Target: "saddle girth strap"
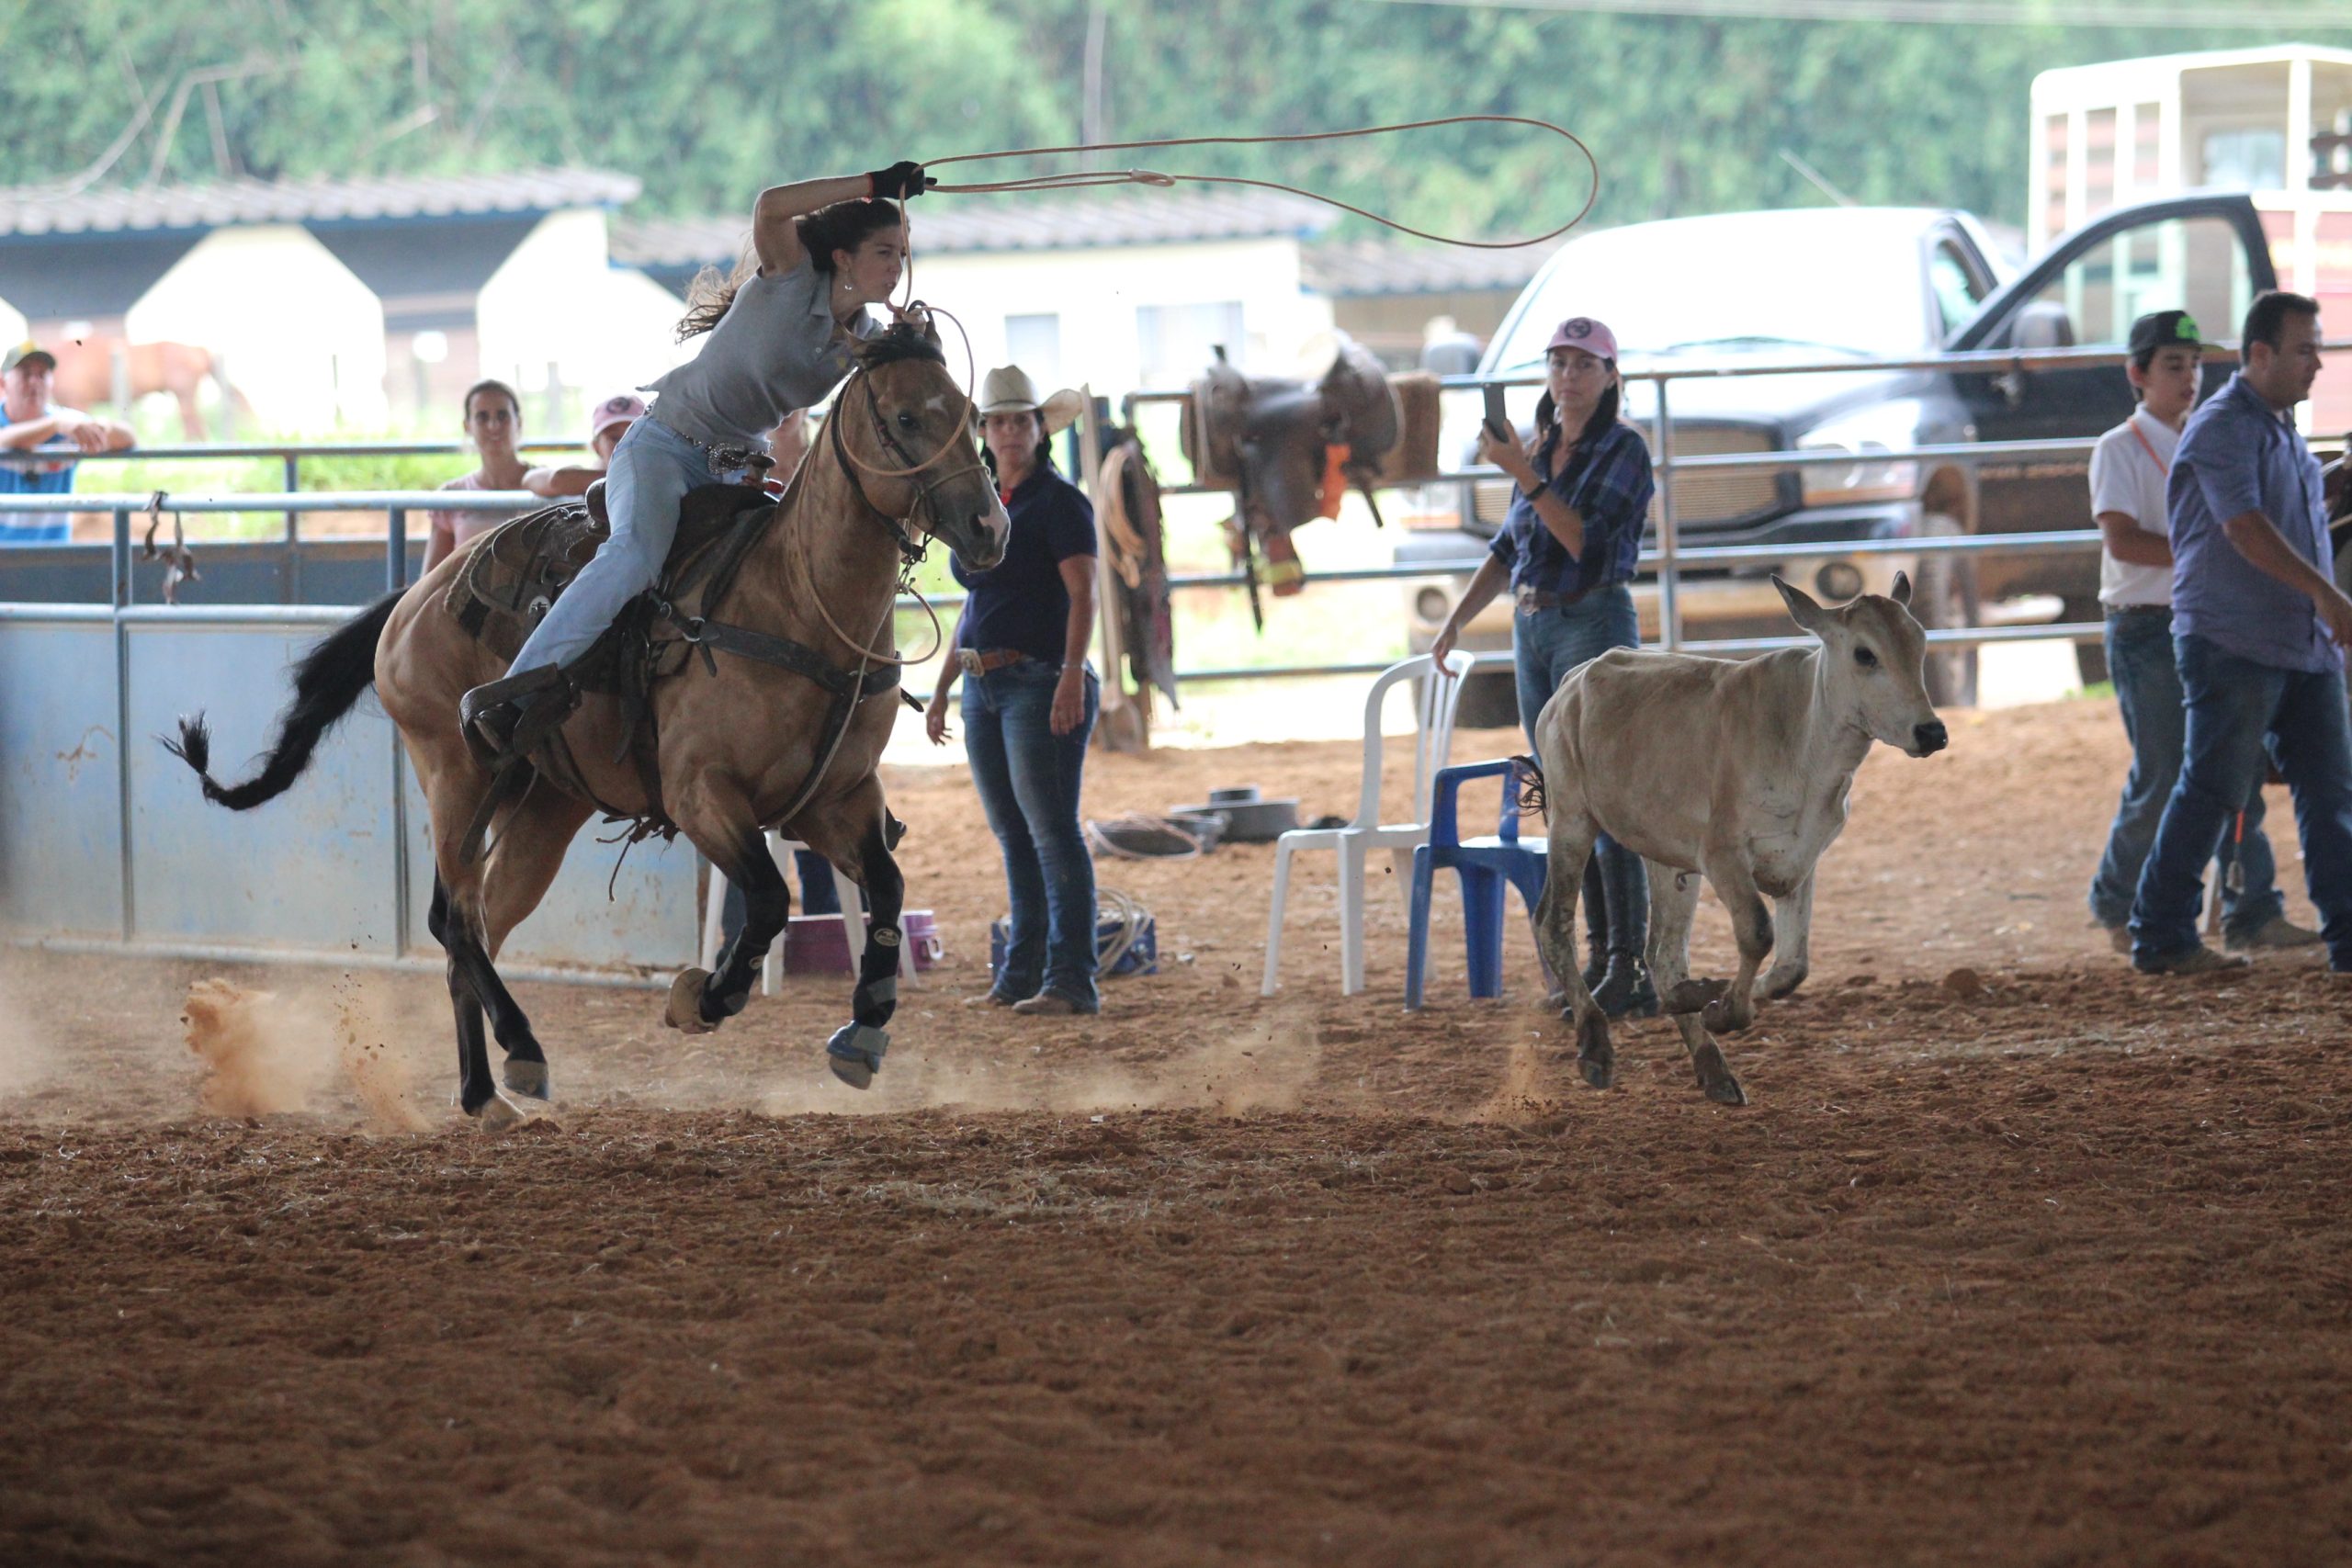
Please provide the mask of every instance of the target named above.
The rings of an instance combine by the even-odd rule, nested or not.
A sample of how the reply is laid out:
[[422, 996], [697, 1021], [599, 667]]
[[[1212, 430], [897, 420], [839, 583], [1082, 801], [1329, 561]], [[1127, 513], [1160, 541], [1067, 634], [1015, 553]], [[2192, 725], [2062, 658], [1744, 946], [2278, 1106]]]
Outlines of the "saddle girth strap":
[[835, 697], [861, 701], [899, 685], [899, 666], [888, 663], [866, 671], [861, 680], [832, 665], [808, 645], [727, 623], [705, 621], [691, 638], [696, 648], [728, 652], [781, 668], [810, 680]]

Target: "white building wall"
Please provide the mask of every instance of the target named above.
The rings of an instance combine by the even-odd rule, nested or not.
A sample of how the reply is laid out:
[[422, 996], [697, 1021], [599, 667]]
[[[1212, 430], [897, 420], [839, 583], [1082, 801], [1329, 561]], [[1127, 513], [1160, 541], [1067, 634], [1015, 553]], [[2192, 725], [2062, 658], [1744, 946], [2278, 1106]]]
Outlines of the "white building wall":
[[[1053, 316], [1058, 324], [1058, 366], [1023, 366], [1053, 385], [1090, 384], [1098, 394], [1114, 396], [1137, 388], [1145, 372], [1139, 312], [1145, 309], [1238, 304], [1242, 341], [1227, 344], [1231, 356], [1243, 367], [1268, 374], [1308, 369], [1318, 340], [1327, 351], [1333, 313], [1329, 300], [1307, 294], [1301, 287], [1299, 246], [1295, 239], [1277, 238], [1045, 251], [923, 254], [918, 216], [914, 286], [917, 296], [955, 314], [969, 334], [978, 375], [1013, 358], [1007, 343], [1007, 318]], [[960, 346], [952, 327], [945, 327], [951, 367], [961, 375]], [[1179, 386], [1206, 364], [1204, 348], [1198, 363], [1176, 368]]]
[[229, 380], [251, 404], [265, 430], [284, 433], [325, 433], [340, 425], [375, 430], [385, 421], [385, 323], [379, 301], [360, 279], [300, 225], [271, 225], [216, 230], [183, 256], [125, 315], [126, 336], [133, 343], [178, 342], [206, 346], [219, 358]]
[[695, 350], [673, 342], [682, 309], [677, 298], [634, 269], [616, 269], [609, 264], [606, 215], [596, 209], [577, 209], [547, 215], [482, 287], [476, 304], [481, 373], [512, 379], [528, 401], [547, 388], [550, 375], [591, 401], [652, 379]]

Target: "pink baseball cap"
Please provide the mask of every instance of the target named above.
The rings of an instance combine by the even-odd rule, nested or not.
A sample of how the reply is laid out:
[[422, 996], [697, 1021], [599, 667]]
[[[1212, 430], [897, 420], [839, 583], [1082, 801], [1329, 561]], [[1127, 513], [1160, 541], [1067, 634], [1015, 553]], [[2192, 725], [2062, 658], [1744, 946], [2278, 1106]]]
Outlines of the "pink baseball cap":
[[1617, 340], [1610, 328], [1597, 319], [1579, 316], [1566, 319], [1556, 327], [1546, 345], [1546, 351], [1564, 347], [1576, 348], [1612, 362], [1618, 358]]
[[589, 437], [591, 441], [606, 430], [616, 425], [625, 425], [647, 415], [647, 405], [643, 400], [632, 394], [624, 393], [610, 397], [596, 407], [592, 415]]

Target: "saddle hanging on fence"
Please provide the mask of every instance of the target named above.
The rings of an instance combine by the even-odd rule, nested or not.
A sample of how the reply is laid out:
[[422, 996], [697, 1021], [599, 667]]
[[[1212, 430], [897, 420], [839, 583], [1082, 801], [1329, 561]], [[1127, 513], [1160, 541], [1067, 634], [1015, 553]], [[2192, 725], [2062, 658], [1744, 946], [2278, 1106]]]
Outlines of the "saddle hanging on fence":
[[[1216, 361], [1192, 389], [1181, 431], [1183, 449], [1201, 485], [1236, 491], [1238, 502], [1230, 531], [1236, 562], [1245, 569], [1262, 552], [1276, 595], [1294, 593], [1304, 588], [1304, 571], [1286, 536], [1294, 527], [1318, 517], [1336, 517], [1348, 488], [1360, 490], [1380, 523], [1374, 486], [1416, 482], [1436, 477], [1440, 382], [1426, 371], [1387, 375], [1371, 354], [1341, 334], [1334, 362], [1317, 380], [1248, 376], [1228, 363], [1220, 346]], [[1257, 573], [1252, 570], [1250, 590], [1253, 616], [1259, 613]]]

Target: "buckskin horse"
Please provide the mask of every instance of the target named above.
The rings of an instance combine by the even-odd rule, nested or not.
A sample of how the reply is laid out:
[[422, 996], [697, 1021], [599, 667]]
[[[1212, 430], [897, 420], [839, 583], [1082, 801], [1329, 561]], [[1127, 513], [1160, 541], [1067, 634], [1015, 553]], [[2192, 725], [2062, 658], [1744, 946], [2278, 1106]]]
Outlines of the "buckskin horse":
[[[664, 1021], [689, 1033], [708, 1032], [746, 1006], [755, 968], [789, 918], [789, 890], [765, 843], [764, 829], [782, 829], [864, 886], [873, 923], [846, 1024], [827, 1043], [828, 1063], [841, 1079], [863, 1089], [880, 1065], [895, 1005], [903, 884], [876, 765], [901, 698], [889, 633], [902, 571], [922, 553], [909, 526], [944, 543], [972, 570], [1001, 559], [1010, 523], [975, 446], [968, 400], [946, 370], [934, 328], [897, 325], [865, 344], [836, 398], [825, 441], [800, 467], [784, 498], [695, 532], [695, 491], [662, 581], [607, 637], [635, 649], [641, 679], [594, 692], [531, 760], [495, 773], [470, 752], [458, 722], [461, 694], [502, 674], [520, 628], [501, 654], [456, 612], [471, 562], [550, 512], [505, 525], [331, 633], [296, 666], [294, 695], [263, 769], [245, 784], [222, 787], [208, 774], [209, 738], [199, 713], [168, 746], [201, 775], [207, 798], [242, 811], [279, 795], [303, 772], [318, 741], [372, 683], [401, 735], [429, 804], [436, 874], [428, 926], [446, 950], [459, 1053], [459, 1109], [494, 1122], [513, 1120], [521, 1109], [491, 1078], [483, 1017], [504, 1053], [503, 1089], [544, 1100], [549, 1089], [542, 1045], [493, 966], [503, 940], [543, 897], [577, 831], [599, 807], [648, 830], [681, 832], [745, 895], [746, 921], [711, 972], [689, 967], [672, 984]], [[694, 563], [733, 550], [729, 570], [697, 575]]]

